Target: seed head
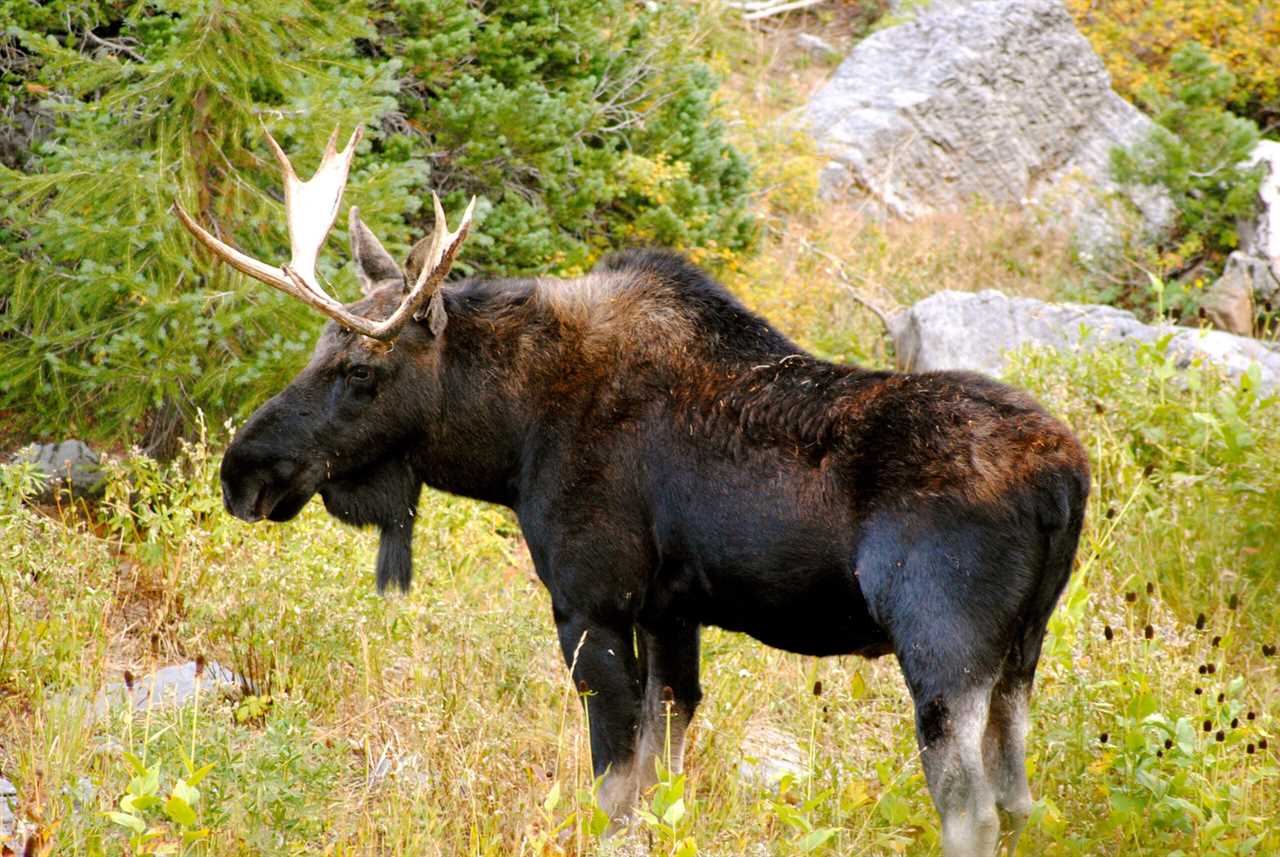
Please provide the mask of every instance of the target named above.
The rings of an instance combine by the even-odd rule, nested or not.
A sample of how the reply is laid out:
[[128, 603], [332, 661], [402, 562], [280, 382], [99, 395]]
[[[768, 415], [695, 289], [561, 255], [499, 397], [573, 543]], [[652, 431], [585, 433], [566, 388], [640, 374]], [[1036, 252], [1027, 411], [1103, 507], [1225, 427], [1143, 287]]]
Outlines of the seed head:
[[1203, 691], [1203, 687], [1196, 687], [1194, 691], [1196, 695], [1202, 695]]
[[195, 664], [195, 676], [198, 678], [202, 676], [206, 666], [206, 660], [203, 654], [196, 655]]
[[1256, 713], [1253, 711], [1248, 711], [1245, 718], [1249, 721], [1253, 721], [1256, 717]]
[[1232, 593], [1228, 599], [1227, 605], [1229, 609], [1236, 610], [1239, 604], [1239, 598], [1237, 593]]
[[1231, 729], [1235, 729], [1239, 727], [1239, 718], [1233, 718], [1231, 722]]
[[1109, 734], [1106, 732], [1102, 732], [1099, 737], [1100, 743], [1104, 744], [1108, 743], [1109, 739]]
[[1135, 602], [1137, 597], [1135, 592], [1130, 591], [1125, 593], [1125, 601], [1129, 603]]
[[1146, 584], [1146, 593], [1151, 596], [1154, 592], [1154, 585], [1151, 581]]
[[1203, 731], [1207, 733], [1208, 732], [1212, 731], [1212, 724], [1210, 720], [1206, 719], [1203, 723]]
[[132, 672], [125, 669], [123, 677], [127, 690], [132, 691], [135, 683], [135, 678]]
[[1220, 730], [1215, 734], [1216, 741], [1220, 743], [1225, 741], [1225, 730]]
[[1146, 624], [1144, 631], [1144, 635], [1145, 639], [1149, 640], [1153, 639], [1154, 635], [1154, 627], [1150, 624]]
[[1112, 641], [1114, 636], [1113, 629], [1108, 624], [1104, 628], [1104, 636], [1107, 641]]
[[1167, 738], [1164, 742], [1164, 749], [1171, 749], [1173, 745], [1173, 741]]
[[816, 680], [813, 685], [812, 691], [814, 696], [818, 697], [822, 695], [823, 688], [821, 680]]
[[1220, 635], [1215, 635], [1212, 640], [1212, 647], [1217, 648], [1220, 644], [1222, 639]]
[[1246, 748], [1246, 752], [1251, 755], [1255, 753], [1255, 745], [1252, 743], [1248, 743]]
[[1205, 614], [1202, 612], [1197, 615], [1196, 622], [1196, 630], [1203, 630], [1206, 624], [1207, 620]]
[[670, 703], [674, 702], [674, 690], [669, 686], [664, 686], [662, 689], [662, 701], [665, 703]]
[[1258, 744], [1259, 750], [1266, 750], [1268, 746], [1268, 742], [1266, 738], [1259, 738]]
[[1217, 698], [1217, 702], [1220, 704], [1224, 702], [1225, 698], [1225, 693], [1220, 692]]

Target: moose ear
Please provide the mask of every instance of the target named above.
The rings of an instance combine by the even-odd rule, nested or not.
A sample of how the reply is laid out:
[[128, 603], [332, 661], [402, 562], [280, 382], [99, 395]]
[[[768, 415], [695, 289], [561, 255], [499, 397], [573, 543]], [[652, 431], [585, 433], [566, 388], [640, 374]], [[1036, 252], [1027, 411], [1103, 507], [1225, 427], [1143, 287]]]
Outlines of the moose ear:
[[412, 248], [406, 260], [405, 268], [408, 283], [415, 283], [432, 250], [434, 234], [429, 234], [417, 242]]
[[443, 333], [447, 323], [447, 315], [445, 310], [442, 290], [437, 290], [428, 303], [427, 314], [428, 326], [433, 336], [438, 337]]
[[360, 218], [357, 207], [351, 206], [349, 218], [349, 239], [363, 293], [367, 296], [388, 285], [404, 290], [406, 281], [403, 273], [392, 257]]

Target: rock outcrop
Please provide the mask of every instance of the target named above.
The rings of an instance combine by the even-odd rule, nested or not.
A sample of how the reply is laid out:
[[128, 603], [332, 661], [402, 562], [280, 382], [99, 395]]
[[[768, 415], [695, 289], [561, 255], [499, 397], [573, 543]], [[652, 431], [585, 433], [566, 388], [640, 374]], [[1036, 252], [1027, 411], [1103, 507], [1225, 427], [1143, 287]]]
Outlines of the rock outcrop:
[[1280, 284], [1280, 142], [1264, 140], [1257, 144], [1250, 157], [1250, 162], [1264, 165], [1265, 173], [1259, 192], [1259, 213], [1257, 219], [1240, 225], [1241, 249], [1247, 255], [1266, 261], [1273, 281]]
[[16, 787], [7, 779], [0, 777], [0, 845], [7, 843], [8, 839], [16, 833], [17, 820], [15, 816], [15, 812], [17, 801], [17, 794]]
[[1241, 336], [1252, 335], [1259, 308], [1273, 310], [1280, 306], [1280, 282], [1273, 274], [1269, 260], [1248, 255], [1238, 250], [1229, 256], [1222, 275], [1205, 293], [1200, 302], [1200, 307], [1204, 310], [1209, 321], [1218, 329]]
[[1221, 332], [1166, 325], [1145, 325], [1129, 312], [1105, 305], [1052, 304], [1026, 298], [1011, 298], [992, 290], [975, 293], [944, 291], [928, 297], [893, 318], [890, 325], [900, 368], [916, 371], [967, 369], [998, 376], [1004, 367], [1005, 353], [1031, 343], [1059, 349], [1078, 347], [1092, 348], [1116, 343], [1149, 344], [1171, 334], [1169, 349], [1183, 369], [1198, 362], [1216, 367], [1229, 377], [1240, 378], [1255, 362], [1259, 367], [1264, 390], [1280, 388], [1280, 352], [1257, 340]]
[[1240, 248], [1229, 256], [1222, 275], [1205, 293], [1199, 304], [1210, 321], [1219, 329], [1239, 335], [1252, 335], [1260, 310], [1268, 316], [1280, 309], [1280, 142], [1264, 140], [1255, 147], [1247, 163], [1263, 165], [1264, 173], [1259, 192], [1257, 216], [1239, 223]]
[[[831, 158], [820, 177], [820, 191], [828, 200], [840, 200], [903, 218], [960, 207], [977, 198], [1022, 205], [1042, 200], [1076, 224], [1089, 242], [1108, 242], [1111, 216], [1103, 199], [1113, 187], [1109, 178], [1110, 149], [1142, 140], [1152, 128], [1150, 120], [1112, 91], [1107, 71], [1059, 0], [983, 0], [932, 8], [913, 22], [883, 30], [863, 39], [807, 106], [807, 122], [821, 152]], [[1172, 220], [1168, 198], [1146, 188], [1128, 192], [1152, 230], [1163, 230]], [[1101, 195], [1090, 200], [1080, 184]]]

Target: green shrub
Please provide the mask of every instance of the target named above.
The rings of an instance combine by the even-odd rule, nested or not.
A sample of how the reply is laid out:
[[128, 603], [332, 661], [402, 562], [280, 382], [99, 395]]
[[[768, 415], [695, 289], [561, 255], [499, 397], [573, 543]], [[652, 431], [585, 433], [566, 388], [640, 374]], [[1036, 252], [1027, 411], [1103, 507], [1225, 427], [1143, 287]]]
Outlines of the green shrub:
[[[115, 22], [120, 31], [111, 40], [134, 56], [110, 49], [80, 51], [80, 33], [40, 33], [10, 25], [21, 49], [41, 64], [37, 85], [49, 93], [44, 105], [57, 118], [54, 134], [37, 148], [25, 173], [5, 172], [0, 218], [6, 239], [0, 258], [0, 296], [7, 304], [0, 326], [0, 408], [12, 409], [36, 431], [68, 430], [106, 437], [143, 435], [151, 449], [165, 452], [199, 407], [215, 414], [241, 411], [282, 380], [306, 355], [316, 320], [308, 309], [265, 288], [242, 288], [242, 279], [198, 249], [169, 212], [175, 195], [208, 222], [221, 224], [247, 252], [265, 259], [285, 259], [286, 236], [277, 195], [279, 173], [263, 144], [261, 126], [266, 122], [304, 169], [334, 122], [346, 127], [395, 110], [395, 66], [359, 57], [356, 40], [375, 35], [358, 8], [337, 17], [310, 3], [240, 0], [235, 3], [159, 3], [140, 6]], [[351, 192], [374, 227], [389, 230], [419, 201], [411, 191], [424, 170], [407, 147], [384, 135], [371, 144], [384, 149], [379, 159], [364, 159], [352, 178]]]
[[[440, 188], [454, 216], [472, 193], [480, 197], [477, 221], [459, 270], [465, 273], [578, 272], [609, 246], [664, 242], [707, 256], [744, 246], [752, 235], [745, 209], [747, 169], [712, 116], [710, 75], [687, 57], [693, 21], [665, 8], [637, 12], [623, 4], [564, 0], [488, 7], [451, 0], [388, 0], [371, 5], [335, 0], [160, 0], [144, 3], [63, 0], [43, 7], [0, 2], [1, 47], [30, 73], [4, 76], [6, 103], [38, 103], [55, 120], [52, 133], [21, 161], [22, 172], [0, 166], [0, 412], [27, 432], [73, 432], [96, 439], [139, 439], [152, 452], [170, 453], [201, 409], [213, 419], [244, 415], [302, 366], [321, 319], [307, 308], [218, 265], [178, 226], [169, 209], [175, 196], [250, 254], [269, 261], [288, 257], [278, 175], [260, 130], [266, 124], [305, 175], [332, 125], [368, 127], [346, 195], [393, 251], [403, 253], [424, 227], [421, 202], [429, 185]], [[342, 251], [331, 250], [320, 272], [340, 296], [356, 295]], [[334, 244], [345, 245], [341, 216]]]
[[1068, 0], [1067, 5], [1081, 30], [1108, 67], [1115, 91], [1131, 101], [1151, 86], [1163, 92], [1170, 91], [1169, 63], [1176, 50], [1191, 40], [1206, 46], [1214, 60], [1226, 66], [1236, 78], [1227, 100], [1232, 111], [1256, 121], [1261, 127], [1273, 126], [1280, 117], [1280, 78], [1274, 72], [1280, 62], [1280, 9], [1270, 0]]
[[1112, 171], [1122, 183], [1157, 184], [1166, 188], [1177, 210], [1177, 224], [1163, 249], [1165, 265], [1171, 270], [1185, 270], [1203, 262], [1216, 269], [1237, 243], [1236, 220], [1253, 212], [1261, 175], [1259, 170], [1241, 166], [1260, 137], [1255, 123], [1233, 114], [1224, 106], [1235, 82], [1232, 74], [1213, 60], [1198, 43], [1188, 43], [1172, 56], [1172, 93], [1166, 96], [1149, 87], [1143, 99], [1157, 124], [1149, 138], [1128, 149], [1115, 149], [1112, 153]]
[[1207, 367], [1179, 369], [1180, 356], [1169, 352], [1168, 339], [1134, 349], [1122, 346], [1077, 353], [1037, 350], [1019, 354], [1005, 375], [1013, 383], [1026, 388], [1074, 428], [1091, 451], [1095, 489], [1089, 506], [1107, 522], [1122, 514], [1141, 525], [1115, 528], [1104, 546], [1114, 578], [1158, 581], [1165, 601], [1189, 623], [1200, 611], [1235, 600], [1241, 607], [1241, 621], [1269, 631], [1280, 619], [1280, 605], [1274, 597], [1280, 574], [1275, 558], [1280, 552], [1280, 399], [1262, 390], [1256, 366], [1236, 382]]

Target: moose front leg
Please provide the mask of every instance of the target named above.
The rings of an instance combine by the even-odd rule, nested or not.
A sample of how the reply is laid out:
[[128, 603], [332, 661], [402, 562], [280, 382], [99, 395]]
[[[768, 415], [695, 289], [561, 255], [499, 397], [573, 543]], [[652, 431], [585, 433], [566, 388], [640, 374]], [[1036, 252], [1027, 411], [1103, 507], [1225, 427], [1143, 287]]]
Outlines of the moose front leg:
[[617, 823], [626, 819], [638, 799], [639, 785], [635, 763], [642, 688], [630, 624], [615, 622], [604, 623], [581, 615], [557, 611], [556, 620], [559, 638], [566, 662], [571, 667], [573, 680], [584, 700], [587, 709], [594, 776], [604, 778], [598, 798], [601, 808]]
[[672, 773], [683, 771], [683, 758], [686, 732], [702, 696], [699, 681], [699, 625], [683, 620], [674, 620], [637, 629], [641, 655], [644, 660], [645, 686], [638, 744], [639, 751], [637, 763], [640, 767], [640, 787], [642, 791], [657, 782], [655, 761], [660, 759]]

